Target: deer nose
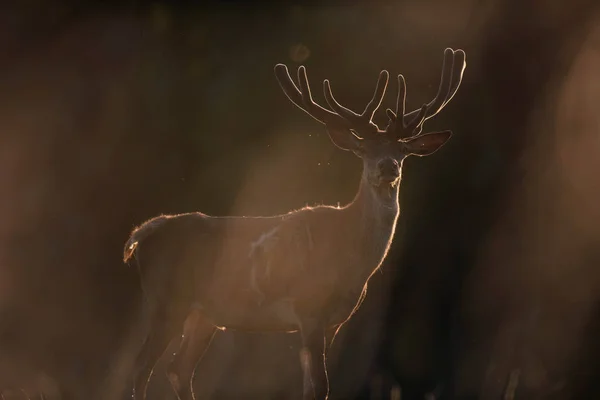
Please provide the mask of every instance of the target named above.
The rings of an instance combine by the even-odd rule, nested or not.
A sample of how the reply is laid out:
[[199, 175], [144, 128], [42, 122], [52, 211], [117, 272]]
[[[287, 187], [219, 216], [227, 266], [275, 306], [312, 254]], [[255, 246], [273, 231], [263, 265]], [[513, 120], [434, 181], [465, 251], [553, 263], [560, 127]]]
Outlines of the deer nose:
[[395, 159], [389, 158], [378, 161], [378, 167], [380, 174], [380, 178], [387, 180], [395, 180], [399, 175], [399, 164]]

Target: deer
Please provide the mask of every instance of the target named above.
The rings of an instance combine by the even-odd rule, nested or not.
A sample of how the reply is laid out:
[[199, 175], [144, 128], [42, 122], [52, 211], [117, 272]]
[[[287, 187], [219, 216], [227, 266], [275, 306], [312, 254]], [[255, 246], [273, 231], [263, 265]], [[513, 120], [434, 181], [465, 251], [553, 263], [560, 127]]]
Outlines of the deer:
[[365, 298], [370, 277], [381, 267], [391, 246], [400, 212], [399, 191], [403, 161], [409, 156], [423, 157], [435, 153], [451, 138], [452, 130], [423, 133], [424, 122], [438, 114], [454, 96], [460, 85], [466, 65], [465, 51], [445, 48], [440, 84], [435, 98], [414, 111], [406, 112], [406, 83], [403, 75], [397, 75], [396, 110], [386, 109], [388, 125], [382, 130], [372, 121], [383, 100], [389, 79], [389, 71], [381, 70], [372, 98], [360, 115], [342, 105], [334, 98], [329, 79], [323, 81], [323, 91], [329, 110], [313, 101], [305, 66], [300, 65], [297, 71], [298, 85], [293, 81], [285, 64], [276, 64], [274, 73], [282, 90], [292, 103], [324, 126], [332, 143], [341, 150], [352, 152], [362, 160], [363, 168], [358, 190], [353, 200], [345, 206], [308, 206], [277, 216], [213, 216], [198, 212], [156, 216], [134, 228], [125, 244], [123, 258], [125, 265], [135, 260], [145, 296], [143, 312], [144, 340], [137, 355], [133, 377], [133, 399], [143, 400], [155, 364], [174, 337], [181, 336], [182, 328], [192, 309], [197, 315], [192, 325], [188, 324], [178, 351], [174, 353], [168, 369], [172, 387], [180, 399], [193, 399], [192, 379], [196, 360], [200, 360], [217, 331], [229, 329], [244, 332], [278, 332], [299, 334], [301, 342], [300, 359], [303, 375], [303, 399], [327, 399], [330, 393], [325, 356], [338, 331], [357, 311]]

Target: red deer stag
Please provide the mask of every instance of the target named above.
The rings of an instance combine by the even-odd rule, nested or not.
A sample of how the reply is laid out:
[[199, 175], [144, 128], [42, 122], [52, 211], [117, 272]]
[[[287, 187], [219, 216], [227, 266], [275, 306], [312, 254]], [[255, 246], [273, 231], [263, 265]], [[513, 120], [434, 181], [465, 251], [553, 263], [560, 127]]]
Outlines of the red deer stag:
[[169, 368], [172, 384], [181, 399], [193, 398], [191, 383], [193, 368], [186, 360], [185, 352], [192, 339], [194, 351], [199, 356], [208, 346], [217, 329], [230, 329], [259, 332], [275, 331], [300, 333], [303, 346], [300, 355], [304, 378], [304, 399], [327, 399], [329, 388], [324, 353], [337, 331], [357, 310], [366, 294], [368, 280], [383, 262], [390, 246], [399, 214], [398, 194], [403, 160], [409, 155], [424, 156], [432, 154], [449, 140], [451, 130], [422, 134], [423, 123], [443, 109], [458, 90], [466, 64], [464, 51], [447, 48], [445, 52], [440, 85], [435, 99], [416, 110], [405, 114], [405, 78], [399, 74], [396, 112], [387, 108], [388, 124], [383, 131], [371, 120], [383, 99], [389, 76], [385, 70], [380, 73], [373, 97], [360, 115], [338, 103], [333, 97], [329, 81], [324, 81], [324, 94], [331, 111], [313, 102], [304, 66], [298, 68], [299, 89], [294, 83], [285, 65], [277, 64], [275, 74], [283, 91], [294, 104], [325, 126], [332, 142], [343, 150], [351, 151], [363, 160], [363, 172], [358, 191], [353, 201], [344, 207], [325, 206], [307, 207], [281, 215], [266, 217], [209, 216], [199, 212], [154, 217], [133, 230], [124, 248], [124, 262], [135, 256], [146, 298], [145, 319], [147, 336], [138, 355], [134, 380], [134, 399], [145, 399], [146, 389], [153, 367], [171, 340], [179, 334], [192, 308], [203, 316], [195, 322], [193, 339], [186, 335]]

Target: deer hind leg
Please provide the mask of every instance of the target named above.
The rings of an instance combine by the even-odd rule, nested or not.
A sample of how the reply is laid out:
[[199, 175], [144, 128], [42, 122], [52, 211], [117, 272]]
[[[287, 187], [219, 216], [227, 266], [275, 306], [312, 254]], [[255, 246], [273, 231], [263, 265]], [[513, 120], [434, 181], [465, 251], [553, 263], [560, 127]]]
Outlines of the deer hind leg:
[[184, 334], [179, 349], [173, 358], [170, 364], [167, 368], [167, 373], [172, 386], [177, 395], [180, 400], [189, 400], [194, 399], [193, 387], [192, 383], [196, 367], [201, 360], [210, 345], [216, 331], [216, 328], [209, 322], [204, 317], [200, 312], [194, 311], [188, 316], [184, 326]]
[[326, 348], [325, 329], [318, 324], [307, 322], [301, 324], [302, 348], [300, 352], [300, 358], [303, 374], [303, 400], [325, 400], [328, 398], [329, 386], [326, 368]]

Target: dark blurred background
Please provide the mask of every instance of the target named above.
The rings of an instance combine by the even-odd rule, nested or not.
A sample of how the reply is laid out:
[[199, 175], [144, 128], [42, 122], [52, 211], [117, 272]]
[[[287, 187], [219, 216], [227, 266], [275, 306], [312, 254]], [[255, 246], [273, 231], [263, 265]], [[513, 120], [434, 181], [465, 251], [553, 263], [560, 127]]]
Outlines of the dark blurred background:
[[[40, 386], [39, 371], [68, 387], [77, 399], [115, 399], [125, 383], [119, 360], [130, 351], [130, 328], [140, 290], [136, 272], [121, 262], [123, 244], [134, 226], [157, 214], [200, 210], [209, 214], [264, 215], [280, 213], [309, 204], [350, 202], [359, 182], [360, 161], [332, 145], [322, 127], [290, 103], [281, 91], [273, 75], [274, 64], [306, 65], [316, 99], [323, 104], [320, 81], [330, 77], [337, 99], [357, 111], [369, 100], [380, 69], [406, 75], [409, 108], [415, 109], [436, 94], [444, 47], [464, 48], [468, 64], [460, 90], [443, 112], [427, 124], [427, 129], [451, 129], [456, 133], [443, 150], [430, 157], [406, 161], [401, 190], [401, 217], [390, 257], [372, 280], [366, 302], [336, 340], [330, 359], [332, 398], [389, 398], [401, 386], [402, 399], [422, 399], [431, 392], [439, 399], [500, 399], [510, 384], [516, 384], [515, 399], [590, 399], [599, 397], [600, 353], [600, 177], [600, 14], [597, 0], [423, 0], [320, 2], [209, 1], [191, 2], [22, 0], [2, 3], [0, 12], [0, 387]], [[198, 393], [233, 399], [293, 398], [301, 388], [297, 335], [245, 335], [226, 332], [215, 339], [197, 376]], [[389, 94], [383, 106], [392, 106], [395, 97]], [[385, 123], [383, 111], [376, 122]]]

